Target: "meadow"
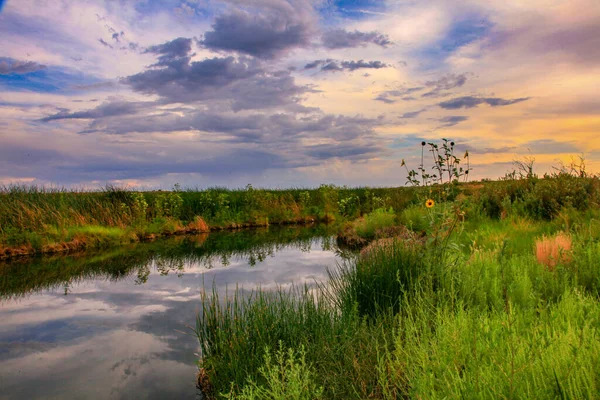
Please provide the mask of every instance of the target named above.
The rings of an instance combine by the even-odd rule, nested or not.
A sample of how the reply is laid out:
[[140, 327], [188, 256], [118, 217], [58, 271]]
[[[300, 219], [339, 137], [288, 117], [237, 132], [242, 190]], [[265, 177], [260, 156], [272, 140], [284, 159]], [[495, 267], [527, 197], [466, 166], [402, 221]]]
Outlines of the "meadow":
[[223, 294], [209, 288], [203, 293], [202, 306], [195, 329], [202, 349], [199, 365], [198, 383], [209, 398], [250, 399], [464, 399], [600, 399], [600, 220], [598, 178], [581, 171], [562, 169], [550, 175], [512, 174], [499, 181], [476, 184], [467, 195], [454, 180], [415, 189], [415, 200], [402, 209], [380, 208], [344, 224], [340, 235], [363, 239], [360, 256], [329, 270], [329, 280], [313, 286], [274, 291], [233, 291]]

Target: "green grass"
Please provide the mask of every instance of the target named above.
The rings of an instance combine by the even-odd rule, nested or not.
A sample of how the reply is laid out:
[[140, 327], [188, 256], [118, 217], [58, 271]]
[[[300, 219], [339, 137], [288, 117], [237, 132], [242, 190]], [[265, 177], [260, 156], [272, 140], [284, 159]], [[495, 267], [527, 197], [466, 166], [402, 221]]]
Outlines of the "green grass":
[[388, 210], [380, 208], [382, 209], [377, 209], [367, 214], [362, 218], [357, 220], [353, 223], [357, 234], [361, 237], [367, 239], [372, 239], [376, 237], [378, 230], [389, 228], [396, 225], [396, 216], [391, 208]]
[[[600, 397], [600, 245], [595, 220], [586, 220], [584, 211], [570, 227], [573, 243], [572, 260], [550, 269], [537, 261], [534, 252], [535, 240], [560, 228], [556, 220], [547, 221], [515, 216], [498, 221], [484, 215], [466, 221], [461, 235], [456, 231], [443, 251], [439, 251], [440, 242], [406, 245], [399, 242], [378, 249], [330, 271], [330, 279], [310, 291], [236, 292], [223, 301], [217, 293], [205, 294], [203, 312], [197, 319], [197, 331], [203, 350], [202, 365], [215, 389], [213, 395], [221, 393], [232, 398], [285, 398], [285, 393], [304, 393], [299, 398], [390, 399], [505, 398], [574, 399]], [[279, 349], [278, 362], [264, 360], [265, 348]]]
[[[377, 379], [371, 368], [386, 340], [391, 340], [391, 333], [380, 329], [382, 322], [367, 323], [354, 313], [339, 313], [334, 310], [326, 297], [314, 291], [296, 288], [291, 290], [280, 289], [274, 292], [255, 291], [250, 293], [239, 290], [226, 294], [224, 300], [217, 291], [203, 294], [203, 309], [197, 320], [196, 330], [204, 356], [201, 366], [210, 377], [211, 384], [217, 393], [242, 392], [249, 381], [264, 387], [276, 384], [259, 371], [264, 364], [264, 350], [278, 345], [285, 349], [305, 350], [304, 359], [314, 369], [318, 387], [323, 387], [325, 398], [367, 398], [377, 391]], [[380, 322], [387, 317], [381, 315]]]
[[398, 321], [393, 351], [387, 357], [388, 366], [384, 379], [389, 382], [388, 393], [395, 397], [438, 399], [442, 398], [513, 399], [553, 399], [557, 398], [582, 399], [596, 399], [600, 390], [600, 309], [597, 299], [571, 290], [564, 292], [558, 302], [534, 307], [516, 307], [509, 300], [503, 308], [481, 312], [458, 303], [454, 308], [446, 302], [431, 303], [429, 299], [418, 296], [404, 302]]

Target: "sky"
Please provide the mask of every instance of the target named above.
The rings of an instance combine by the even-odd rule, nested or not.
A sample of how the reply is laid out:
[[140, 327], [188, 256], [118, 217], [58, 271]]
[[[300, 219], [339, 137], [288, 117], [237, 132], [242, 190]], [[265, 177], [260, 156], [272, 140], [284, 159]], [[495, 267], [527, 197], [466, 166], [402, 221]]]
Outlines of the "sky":
[[171, 188], [176, 182], [185, 187], [310, 187], [326, 184], [357, 186], [396, 186], [406, 184], [406, 171], [400, 167], [403, 158], [411, 169], [419, 166], [422, 141], [454, 140], [458, 154], [469, 151], [473, 179], [497, 178], [512, 170], [512, 161], [533, 158], [539, 175], [582, 155], [590, 172], [600, 172], [600, 2], [596, 0], [354, 0], [0, 0], [0, 184], [23, 183], [93, 188], [109, 183], [144, 188]]

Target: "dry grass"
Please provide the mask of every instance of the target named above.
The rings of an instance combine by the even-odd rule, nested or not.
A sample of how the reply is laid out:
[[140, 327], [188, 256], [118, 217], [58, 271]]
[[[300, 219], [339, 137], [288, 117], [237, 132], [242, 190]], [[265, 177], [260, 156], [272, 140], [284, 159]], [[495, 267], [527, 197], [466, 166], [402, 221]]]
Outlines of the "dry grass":
[[546, 266], [549, 270], [553, 270], [557, 264], [566, 264], [570, 262], [572, 258], [571, 255], [572, 241], [570, 236], [563, 232], [561, 232], [554, 236], [550, 237], [543, 237], [540, 239], [536, 240], [536, 257], [538, 262]]
[[395, 226], [377, 230], [377, 236], [381, 239], [374, 240], [361, 250], [360, 254], [364, 257], [380, 250], [391, 249], [399, 244], [408, 245], [420, 245], [424, 243], [424, 238], [411, 231], [404, 226]]
[[198, 216], [196, 216], [193, 221], [188, 224], [187, 227], [187, 231], [196, 232], [210, 232], [210, 229], [208, 225], [202, 217]]

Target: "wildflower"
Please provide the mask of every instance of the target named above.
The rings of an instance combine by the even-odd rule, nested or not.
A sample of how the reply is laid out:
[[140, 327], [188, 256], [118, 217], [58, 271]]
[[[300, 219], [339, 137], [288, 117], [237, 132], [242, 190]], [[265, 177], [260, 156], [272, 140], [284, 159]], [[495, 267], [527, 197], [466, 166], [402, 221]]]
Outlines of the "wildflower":
[[426, 202], [426, 206], [427, 208], [431, 208], [433, 207], [435, 203], [434, 200], [430, 199], [429, 198]]

